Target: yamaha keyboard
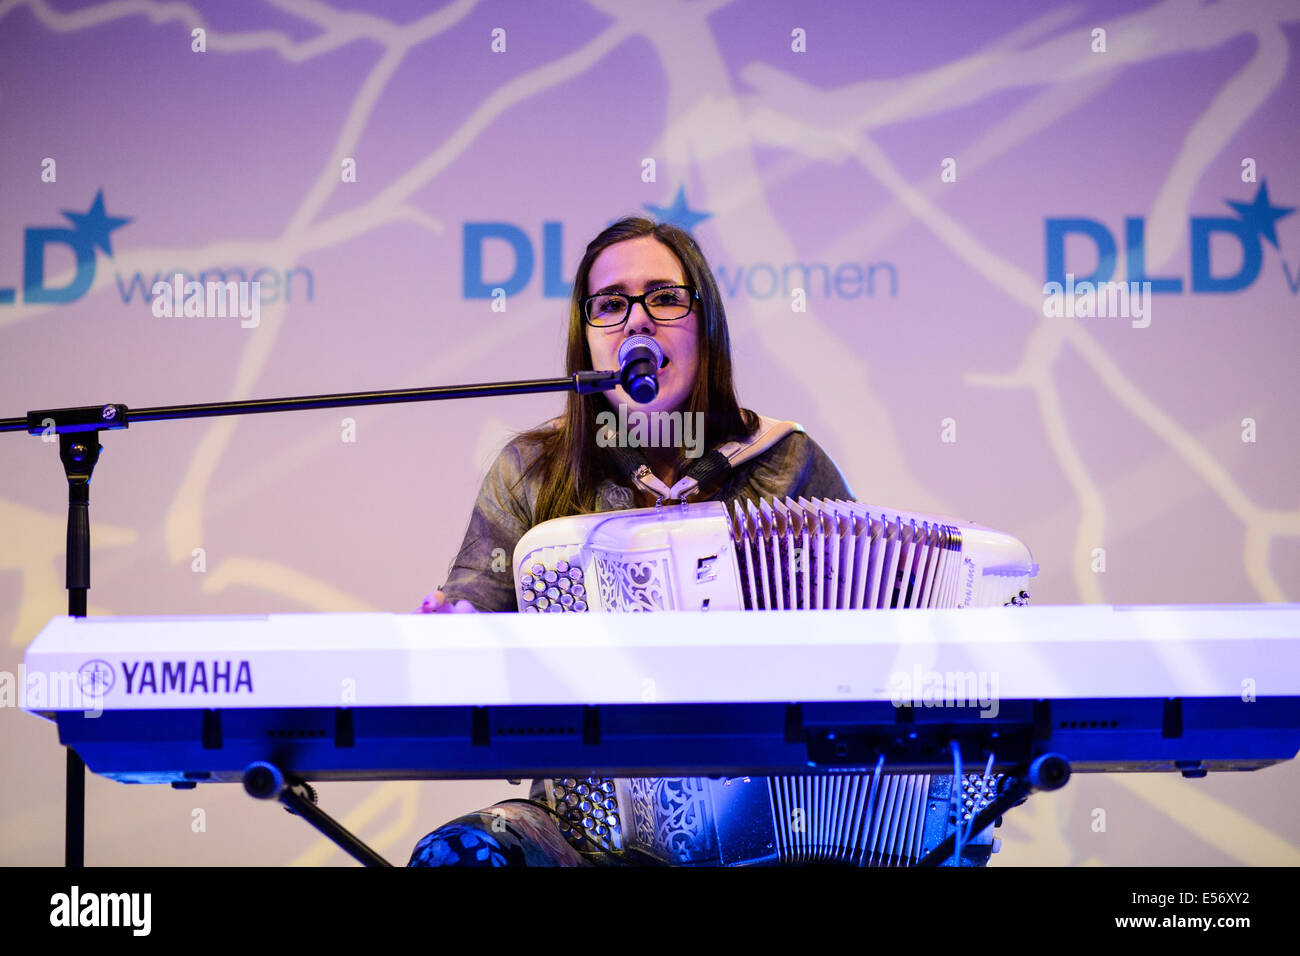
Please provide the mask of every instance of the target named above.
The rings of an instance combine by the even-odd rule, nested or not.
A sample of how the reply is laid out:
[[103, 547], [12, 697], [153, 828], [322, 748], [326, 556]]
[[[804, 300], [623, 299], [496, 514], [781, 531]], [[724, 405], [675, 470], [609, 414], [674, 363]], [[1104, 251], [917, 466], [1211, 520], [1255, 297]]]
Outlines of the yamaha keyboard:
[[868, 771], [880, 764], [895, 772], [951, 773], [953, 741], [970, 765], [1020, 769], [1047, 753], [1062, 756], [1073, 771], [1249, 771], [1294, 757], [1300, 749], [1300, 604], [1112, 607], [1101, 605], [908, 611], [682, 612], [675, 615], [420, 615], [379, 613], [188, 617], [53, 618], [26, 650], [21, 707], [56, 722], [61, 743], [74, 749], [94, 772], [119, 781], [181, 785], [241, 781], [250, 765], [268, 763], [301, 780], [520, 778], [574, 776], [725, 776]]

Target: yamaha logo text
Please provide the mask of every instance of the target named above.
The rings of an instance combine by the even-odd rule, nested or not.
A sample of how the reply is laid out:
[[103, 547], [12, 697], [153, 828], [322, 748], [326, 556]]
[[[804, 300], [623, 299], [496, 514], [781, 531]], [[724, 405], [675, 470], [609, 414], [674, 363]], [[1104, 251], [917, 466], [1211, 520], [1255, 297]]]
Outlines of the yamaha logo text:
[[225, 660], [221, 661], [125, 661], [121, 664], [126, 695], [163, 694], [227, 694], [254, 691], [250, 662], [246, 660], [237, 661]]

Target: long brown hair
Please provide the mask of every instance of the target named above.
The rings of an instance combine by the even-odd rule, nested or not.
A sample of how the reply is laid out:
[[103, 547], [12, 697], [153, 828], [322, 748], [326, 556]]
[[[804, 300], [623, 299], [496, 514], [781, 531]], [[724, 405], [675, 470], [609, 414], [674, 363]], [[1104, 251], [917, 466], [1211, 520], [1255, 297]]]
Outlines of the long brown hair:
[[[699, 359], [694, 383], [685, 410], [688, 414], [703, 413], [707, 450], [727, 441], [747, 439], [758, 427], [758, 416], [740, 407], [735, 392], [725, 311], [711, 268], [691, 235], [677, 226], [640, 217], [626, 217], [610, 225], [589, 243], [575, 275], [570, 305], [566, 357], [566, 375], [593, 367], [580, 305], [588, 292], [589, 271], [599, 254], [616, 243], [651, 235], [671, 250], [683, 266], [686, 282], [697, 290], [697, 344]], [[526, 474], [540, 469], [541, 481], [533, 516], [534, 523], [593, 510], [599, 483], [609, 478], [622, 479], [611, 456], [596, 444], [596, 414], [610, 406], [604, 395], [580, 395], [570, 391], [558, 428], [551, 422], [522, 434], [520, 438], [538, 443], [541, 452], [528, 466]]]

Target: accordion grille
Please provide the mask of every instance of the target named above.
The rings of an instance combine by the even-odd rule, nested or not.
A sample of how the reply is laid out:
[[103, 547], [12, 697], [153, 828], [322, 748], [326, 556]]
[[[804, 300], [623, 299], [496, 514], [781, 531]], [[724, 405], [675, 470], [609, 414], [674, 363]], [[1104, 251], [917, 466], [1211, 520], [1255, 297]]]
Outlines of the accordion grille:
[[730, 520], [746, 610], [937, 608], [957, 606], [960, 564], [961, 533], [954, 527], [874, 512], [856, 502], [789, 499], [736, 502]]
[[922, 857], [931, 775], [906, 775], [888, 774], [877, 777], [862, 775], [786, 776], [769, 778], [778, 857], [781, 863], [839, 863], [861, 866], [908, 866]]

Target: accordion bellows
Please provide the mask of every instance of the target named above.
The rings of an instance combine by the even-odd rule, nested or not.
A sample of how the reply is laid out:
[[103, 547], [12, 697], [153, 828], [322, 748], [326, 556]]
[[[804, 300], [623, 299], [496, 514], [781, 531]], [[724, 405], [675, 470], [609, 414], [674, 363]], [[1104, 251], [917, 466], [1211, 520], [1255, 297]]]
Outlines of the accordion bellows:
[[[1028, 601], [1027, 583], [1038, 571], [1026, 546], [1009, 534], [944, 516], [879, 508], [854, 501], [789, 498], [732, 503], [711, 502], [565, 517], [538, 525], [522, 536], [513, 555], [518, 606], [522, 612], [892, 609], [1020, 605]], [[707, 778], [568, 779], [544, 781], [545, 798], [562, 820], [561, 828], [579, 848], [638, 849], [668, 862], [698, 865], [824, 862], [854, 865], [910, 865], [942, 841], [954, 819], [968, 821], [994, 797], [997, 775], [964, 774], [958, 788], [948, 776], [890, 774], [844, 773], [722, 780]], [[992, 829], [973, 836], [958, 866], [987, 863]]]

